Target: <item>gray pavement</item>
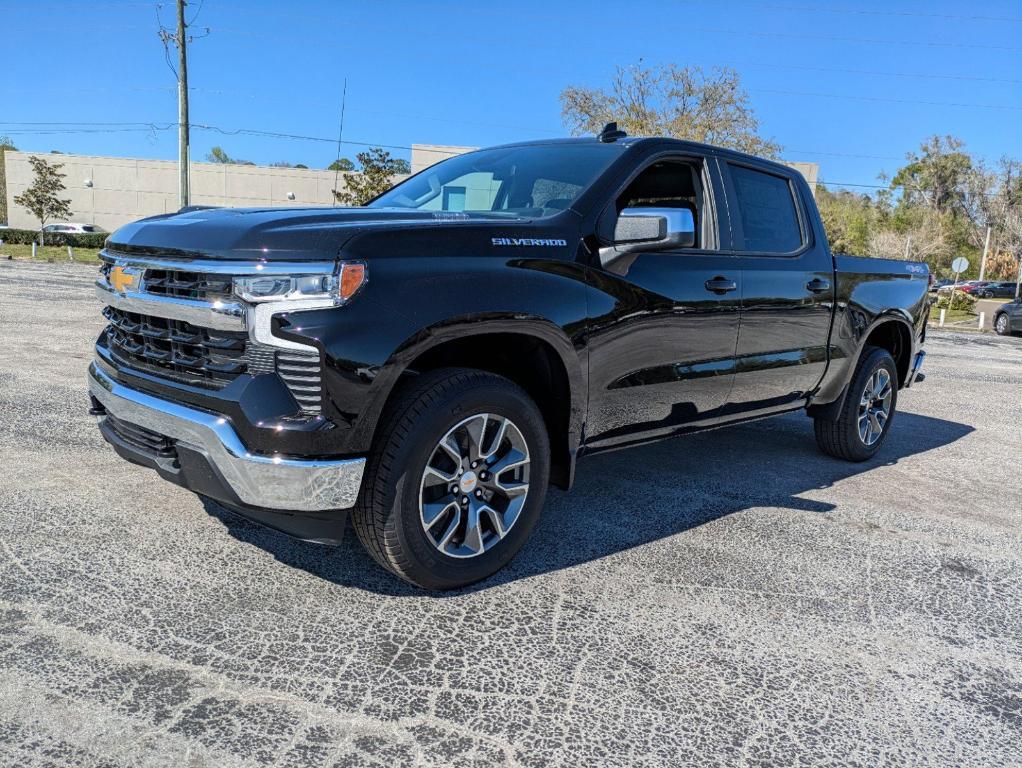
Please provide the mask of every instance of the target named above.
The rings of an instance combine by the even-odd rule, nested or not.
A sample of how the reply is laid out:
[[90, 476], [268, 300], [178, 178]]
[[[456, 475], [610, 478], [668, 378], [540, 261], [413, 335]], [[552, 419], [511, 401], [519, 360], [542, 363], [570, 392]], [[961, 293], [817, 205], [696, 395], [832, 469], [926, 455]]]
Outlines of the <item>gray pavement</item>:
[[375, 567], [352, 536], [337, 550], [298, 543], [264, 530], [118, 459], [102, 442], [87, 411], [83, 374], [101, 323], [87, 267], [0, 263], [0, 766], [304, 766], [309, 765], [1022, 766], [1022, 339], [930, 333], [927, 381], [902, 394], [893, 431], [879, 458], [858, 466], [818, 454], [809, 420], [795, 415], [584, 460], [573, 493], [553, 491], [528, 548], [501, 575], [468, 591], [435, 597], [406, 587]]

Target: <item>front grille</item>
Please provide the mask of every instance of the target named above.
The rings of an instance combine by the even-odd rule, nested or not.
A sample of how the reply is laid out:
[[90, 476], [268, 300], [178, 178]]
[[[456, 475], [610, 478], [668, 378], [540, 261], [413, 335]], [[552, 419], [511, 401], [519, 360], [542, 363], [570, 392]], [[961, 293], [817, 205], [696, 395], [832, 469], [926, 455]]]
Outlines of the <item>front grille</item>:
[[[108, 306], [102, 311], [108, 322], [107, 343], [114, 362], [186, 384], [220, 390], [242, 375], [277, 374], [296, 400], [302, 414], [317, 415], [322, 411], [322, 386], [319, 352], [275, 348], [250, 340], [248, 332], [240, 329], [227, 331], [197, 326], [185, 321], [161, 317]], [[239, 303], [232, 294], [234, 276], [213, 271], [193, 271], [165, 262], [149, 265], [142, 260], [133, 262], [144, 269], [136, 290], [138, 294], [195, 302], [203, 306], [224, 302]], [[100, 272], [108, 283], [116, 262], [110, 259], [101, 266]], [[151, 311], [160, 311], [156, 304]]]
[[279, 350], [276, 355], [276, 371], [298, 403], [304, 413], [317, 414], [321, 413], [322, 390], [320, 358], [318, 352], [305, 352], [298, 350]]
[[247, 333], [243, 331], [221, 331], [196, 327], [187, 322], [123, 311], [109, 306], [102, 311], [108, 322], [108, 341], [110, 350], [114, 357], [125, 364], [194, 385], [221, 389], [247, 370]]
[[145, 270], [143, 278], [144, 289], [147, 293], [164, 296], [211, 301], [228, 297], [232, 290], [232, 276], [176, 270], [150, 268]]
[[142, 427], [121, 420], [107, 412], [106, 417], [106, 424], [124, 441], [134, 447], [152, 455], [169, 458], [176, 456], [176, 450], [173, 441], [165, 436]]

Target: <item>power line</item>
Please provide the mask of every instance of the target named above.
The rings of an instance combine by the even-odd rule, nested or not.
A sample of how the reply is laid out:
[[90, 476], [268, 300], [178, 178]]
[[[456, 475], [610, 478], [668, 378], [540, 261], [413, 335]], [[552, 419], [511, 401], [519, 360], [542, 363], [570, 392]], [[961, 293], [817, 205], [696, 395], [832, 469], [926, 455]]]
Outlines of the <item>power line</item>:
[[754, 62], [731, 61], [723, 63], [728, 66], [744, 66], [757, 67], [851, 74], [859, 74], [874, 77], [878, 76], [917, 79], [948, 80], [1016, 84], [1022, 83], [1022, 79], [983, 77], [985, 76], [958, 75], [935, 73], [885, 71], [851, 68], [827, 67], [793, 64], [782, 64], [758, 61]]
[[[285, 133], [246, 128], [226, 129], [216, 126], [192, 123], [190, 128], [214, 132], [222, 135], [235, 136], [240, 135], [337, 144], [338, 139], [334, 138]], [[145, 125], [145, 128], [120, 128], [106, 127], [81, 131], [72, 129], [15, 130], [11, 131], [4, 129], [4, 134], [38, 134], [61, 133], [95, 133], [129, 131], [157, 131], [170, 130], [176, 127], [176, 122], [164, 125], [138, 123], [98, 123], [103, 126], [114, 126], [123, 125], [134, 126]], [[789, 149], [790, 154], [811, 154], [897, 160], [902, 159], [890, 156], [862, 155], [858, 154]], [[392, 149], [413, 150], [412, 145], [399, 145], [351, 140], [345, 140], [341, 143], [348, 145]], [[851, 187], [875, 189], [890, 189], [889, 185], [853, 183], [819, 179], [819, 184], [841, 187]], [[0, 123], [0, 125], [76, 125], [73, 123]], [[435, 153], [456, 156], [463, 153], [455, 151], [433, 150]], [[1001, 192], [986, 195], [995, 197], [1004, 196]]]
[[942, 102], [874, 96], [796, 91], [777, 89], [748, 89], [752, 92], [780, 94], [819, 98], [831, 98], [918, 105], [967, 108], [1014, 110], [1022, 110], [1022, 105], [978, 104], [974, 103]]
[[868, 38], [844, 36], [833, 36], [811, 35], [792, 33], [743, 30], [733, 30], [714, 28], [687, 28], [686, 33], [695, 31], [715, 34], [811, 40], [820, 41], [857, 43], [888, 46], [892, 47], [903, 46], [939, 47], [1008, 51], [1020, 51], [1022, 48], [1015, 46], [1007, 46], [984, 43], [965, 43], [954, 41], [938, 41]]
[[755, 3], [756, 8], [800, 12], [814, 12], [825, 13], [917, 18], [933, 18], [949, 20], [1003, 22], [1016, 23], [1022, 23], [1022, 17], [1009, 17], [981, 15], [950, 14], [912, 11], [876, 10], [857, 8], [778, 4], [765, 4]]

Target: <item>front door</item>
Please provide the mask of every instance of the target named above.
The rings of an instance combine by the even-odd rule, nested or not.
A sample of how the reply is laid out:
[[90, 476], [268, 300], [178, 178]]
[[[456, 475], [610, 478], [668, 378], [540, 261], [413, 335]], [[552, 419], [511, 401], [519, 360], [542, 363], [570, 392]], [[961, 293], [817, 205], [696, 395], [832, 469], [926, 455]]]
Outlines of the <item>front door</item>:
[[611, 271], [596, 264], [590, 268], [588, 288], [590, 324], [588, 332], [590, 395], [585, 441], [587, 448], [594, 449], [637, 442], [713, 422], [725, 402], [733, 380], [734, 352], [738, 335], [741, 288], [737, 260], [721, 248], [721, 242], [729, 236], [718, 227], [715, 202], [723, 197], [715, 166], [699, 158], [670, 156], [653, 158], [623, 189], [601, 219], [600, 231], [604, 238], [623, 208], [687, 207], [696, 217], [697, 247], [629, 254], [627, 267]]

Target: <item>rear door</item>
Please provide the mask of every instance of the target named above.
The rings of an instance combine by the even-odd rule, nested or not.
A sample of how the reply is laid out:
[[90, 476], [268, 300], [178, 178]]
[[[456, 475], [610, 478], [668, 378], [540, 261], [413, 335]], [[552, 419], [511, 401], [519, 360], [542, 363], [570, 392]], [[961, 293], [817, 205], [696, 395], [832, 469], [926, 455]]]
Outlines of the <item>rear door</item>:
[[752, 416], [795, 407], [818, 385], [826, 368], [835, 287], [832, 258], [826, 243], [816, 242], [808, 218], [810, 190], [801, 178], [766, 164], [762, 166], [721, 158], [720, 164], [727, 195], [735, 251], [739, 258], [742, 276], [741, 324], [737, 342], [734, 385], [722, 414], [737, 417]]
[[590, 324], [588, 335], [590, 398], [585, 440], [589, 448], [601, 448], [666, 435], [684, 428], [709, 424], [718, 416], [731, 388], [740, 309], [740, 275], [726, 226], [721, 227], [723, 195], [715, 159], [665, 151], [653, 154], [619, 187], [597, 225], [601, 243], [609, 244], [619, 211], [629, 207], [685, 207], [694, 212], [699, 236], [695, 247], [630, 254], [622, 268], [604, 269], [596, 262], [591, 268], [588, 281]]

